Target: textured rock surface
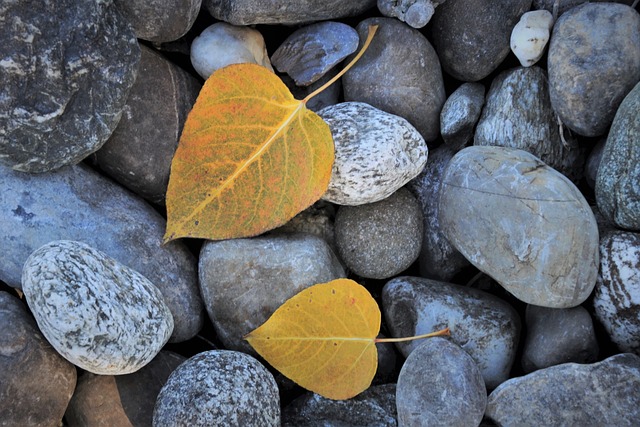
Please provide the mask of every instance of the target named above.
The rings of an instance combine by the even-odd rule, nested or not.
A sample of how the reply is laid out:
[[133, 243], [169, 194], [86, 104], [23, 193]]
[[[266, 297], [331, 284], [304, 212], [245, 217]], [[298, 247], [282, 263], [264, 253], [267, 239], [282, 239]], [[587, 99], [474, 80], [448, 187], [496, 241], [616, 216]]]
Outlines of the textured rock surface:
[[[403, 337], [427, 333], [449, 327], [451, 332], [451, 340], [462, 347], [475, 361], [481, 372], [487, 387], [492, 389], [508, 378], [518, 344], [520, 329], [520, 320], [514, 309], [504, 301], [485, 292], [453, 284], [421, 278], [404, 276], [392, 279], [384, 286], [382, 294], [382, 308], [392, 336]], [[420, 341], [397, 343], [397, 347], [404, 356], [408, 356], [420, 345]]]
[[60, 356], [43, 337], [33, 319], [28, 313], [21, 301], [5, 292], [0, 292], [0, 424], [8, 426], [50, 426], [61, 425], [63, 415], [76, 385], [76, 368]]
[[178, 39], [184, 35], [190, 29], [199, 13], [201, 5], [201, 0], [172, 1], [160, 0], [114, 0], [119, 10], [130, 23], [137, 38], [155, 42], [166, 42]]
[[471, 356], [459, 346], [444, 338], [436, 337], [424, 341], [408, 356], [400, 372], [397, 384], [396, 401], [398, 413], [398, 422], [400, 426], [425, 426], [429, 425], [448, 426], [478, 426], [482, 420], [487, 400], [487, 393], [481, 373]]
[[558, 123], [549, 99], [548, 80], [543, 70], [536, 66], [527, 68], [519, 67], [502, 73], [493, 79], [474, 137], [474, 145], [489, 146], [503, 146], [521, 149], [531, 153], [575, 182], [582, 176], [582, 166], [584, 159], [584, 153], [567, 131], [564, 142], [561, 137]]
[[431, 22], [432, 26], [433, 42], [441, 62], [444, 71], [456, 79], [463, 81], [478, 81], [489, 75], [506, 58], [510, 51], [510, 37], [512, 29], [522, 14], [530, 9], [531, 0], [515, 0], [507, 2], [500, 2], [488, 3], [484, 0], [447, 0], [437, 8]]
[[243, 0], [203, 0], [203, 4], [214, 18], [236, 25], [269, 24], [292, 24], [316, 21], [322, 21], [358, 15], [375, 6], [377, 0], [353, 0], [349, 1], [339, 0], [301, 0], [293, 2], [289, 0], [273, 0], [265, 1]]
[[152, 426], [153, 411], [158, 394], [170, 375], [186, 358], [178, 354], [165, 351], [161, 351], [151, 362], [133, 374], [113, 376], [107, 375], [97, 375], [86, 372], [79, 378], [77, 387], [65, 415], [65, 419], [69, 427], [93, 425], [100, 426], [119, 426], [130, 425], [134, 427]]
[[490, 276], [520, 300], [531, 304], [554, 308], [565, 308], [579, 305], [589, 296], [595, 284], [598, 268], [598, 229], [592, 210], [580, 192], [568, 179], [527, 152], [510, 148], [473, 146], [465, 148], [453, 157], [442, 179], [439, 207], [440, 227], [449, 241], [476, 267]]
[[611, 339], [622, 351], [640, 354], [640, 234], [622, 231], [611, 231], [605, 233], [600, 240], [600, 268], [593, 301], [596, 317], [604, 327]]
[[604, 147], [598, 170], [596, 181], [596, 200], [600, 211], [606, 218], [617, 226], [629, 230], [640, 231], [640, 146], [638, 142], [640, 138], [640, 82], [626, 97], [621, 104], [615, 116]]
[[383, 427], [397, 427], [395, 398], [396, 388], [395, 384], [385, 384], [371, 387], [355, 397], [347, 400], [331, 400], [313, 393], [308, 392], [296, 399], [283, 410], [282, 417], [282, 427], [324, 427], [329, 426], [352, 427], [360, 426]]
[[385, 16], [399, 19], [414, 28], [421, 28], [428, 24], [435, 11], [435, 7], [446, 0], [437, 0], [433, 1], [429, 0], [378, 0], [377, 4], [380, 12]]
[[528, 373], [540, 369], [569, 362], [582, 363], [591, 363], [596, 361], [599, 349], [591, 317], [585, 308], [581, 306], [565, 309], [555, 309], [528, 305], [525, 318], [527, 332], [522, 359], [522, 368]]
[[19, 287], [23, 263], [32, 252], [49, 241], [65, 239], [82, 241], [103, 252], [127, 266], [139, 272], [160, 289], [172, 313], [175, 324], [171, 342], [184, 341], [194, 336], [201, 328], [204, 319], [203, 307], [197, 287], [196, 261], [181, 242], [161, 244], [166, 222], [153, 208], [109, 180], [98, 175], [86, 167], [79, 165], [44, 174], [32, 175], [14, 172], [7, 168], [0, 167], [0, 236], [0, 245], [3, 249], [3, 255], [0, 259], [0, 279], [13, 287]]
[[474, 132], [474, 128], [480, 116], [485, 100], [485, 90], [483, 85], [479, 83], [464, 83], [447, 98], [440, 114], [440, 130], [444, 143], [456, 150], [466, 145], [472, 139]]
[[219, 338], [227, 348], [254, 354], [256, 353], [242, 337], [264, 323], [285, 301], [304, 289], [314, 284], [327, 282], [345, 275], [343, 268], [325, 241], [318, 237], [303, 233], [264, 236], [250, 239], [237, 239], [205, 242], [201, 250], [199, 271], [201, 292], [210, 318]]
[[0, 11], [5, 29], [0, 37], [0, 78], [4, 90], [0, 98], [0, 162], [21, 171], [42, 172], [77, 163], [99, 148], [107, 139], [119, 121], [129, 90], [135, 80], [139, 54], [138, 43], [128, 25], [111, 2], [63, 0], [52, 4], [37, 1], [19, 2], [1, 2]]
[[551, 104], [564, 124], [579, 134], [587, 136], [598, 136], [606, 132], [614, 117], [616, 110], [623, 99], [640, 79], [640, 51], [637, 47], [640, 43], [640, 17], [637, 12], [628, 6], [612, 3], [587, 3], [569, 10], [558, 19], [553, 30], [548, 53], [548, 72]]
[[280, 413], [278, 389], [272, 375], [255, 358], [239, 352], [214, 350], [198, 354], [185, 362], [172, 373], [158, 396], [153, 416], [153, 427], [191, 426], [195, 427], [236, 425], [241, 426], [280, 426]]
[[351, 27], [342, 23], [329, 21], [306, 26], [292, 33], [278, 48], [271, 57], [272, 64], [279, 72], [286, 73], [300, 86], [307, 86], [321, 78], [324, 74], [357, 49], [359, 40], [358, 33]]
[[119, 183], [145, 198], [155, 203], [163, 203], [169, 178], [171, 164], [186, 117], [196, 100], [200, 87], [196, 79], [149, 48], [141, 45], [141, 59], [137, 78], [124, 108], [124, 113], [114, 132], [105, 144], [95, 155], [100, 168]]
[[158, 288], [141, 274], [121, 264], [112, 258], [84, 243], [73, 241], [54, 241], [37, 249], [25, 261], [22, 277], [22, 288], [30, 308], [42, 333], [57, 351], [70, 362], [88, 371], [104, 375], [133, 373], [150, 362], [167, 342], [173, 330], [173, 318]]
[[329, 124], [334, 141], [336, 151], [330, 184], [322, 199], [341, 205], [358, 205], [380, 201], [390, 195], [417, 175], [427, 162], [428, 148], [418, 131], [403, 118], [384, 112], [364, 103], [356, 102], [346, 102], [324, 108], [317, 113]]
[[439, 59], [429, 41], [418, 31], [392, 18], [370, 18], [359, 23], [357, 28], [361, 41], [365, 39], [370, 25], [380, 25], [375, 36], [366, 52], [359, 60], [343, 77], [344, 96], [346, 101], [364, 102], [389, 113], [403, 117], [411, 123], [427, 141], [434, 141], [439, 135], [439, 115], [446, 98]]
[[389, 278], [407, 269], [418, 257], [422, 243], [423, 225], [422, 211], [418, 202], [407, 189], [401, 188], [386, 199], [374, 203], [357, 206], [341, 206], [337, 212], [335, 222], [336, 243], [339, 255], [347, 268], [362, 277], [380, 279]]
[[539, 426], [544, 425], [591, 426], [601, 425], [620, 426], [632, 426], [640, 417], [640, 395], [636, 392], [640, 386], [640, 357], [629, 354], [619, 354], [595, 364], [585, 365], [569, 363], [540, 370], [528, 375], [510, 380], [504, 383], [489, 395], [486, 416], [499, 425]]

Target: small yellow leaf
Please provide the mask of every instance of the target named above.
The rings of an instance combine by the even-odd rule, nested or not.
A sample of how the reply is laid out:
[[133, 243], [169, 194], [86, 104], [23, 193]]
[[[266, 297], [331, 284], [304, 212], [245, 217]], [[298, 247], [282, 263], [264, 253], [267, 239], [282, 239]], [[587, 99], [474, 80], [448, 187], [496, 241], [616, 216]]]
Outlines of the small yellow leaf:
[[348, 399], [367, 389], [370, 385], [377, 368], [377, 350], [374, 341], [380, 330], [381, 315], [377, 304], [370, 294], [364, 287], [349, 279], [338, 279], [327, 283], [311, 286], [285, 302], [265, 323], [244, 337], [256, 351], [277, 370], [301, 386], [330, 399]]

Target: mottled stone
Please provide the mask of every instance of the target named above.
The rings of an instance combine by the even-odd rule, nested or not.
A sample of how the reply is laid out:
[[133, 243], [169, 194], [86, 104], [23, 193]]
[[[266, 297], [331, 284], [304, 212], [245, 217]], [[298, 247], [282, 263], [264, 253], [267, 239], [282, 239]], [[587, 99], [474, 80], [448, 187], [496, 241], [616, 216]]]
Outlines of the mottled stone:
[[613, 3], [586, 3], [571, 9], [558, 18], [553, 30], [548, 53], [548, 72], [550, 97], [553, 108], [564, 124], [579, 134], [586, 136], [596, 136], [604, 134], [612, 121], [618, 107], [623, 99], [640, 79], [640, 15], [633, 9], [625, 5]]
[[270, 372], [255, 359], [243, 353], [223, 350], [214, 350], [198, 354], [187, 360], [172, 373], [158, 396], [153, 416], [153, 427], [191, 426], [196, 427], [225, 426], [280, 426], [280, 412], [278, 388]]
[[443, 106], [440, 116], [440, 130], [444, 143], [456, 150], [465, 146], [473, 137], [474, 129], [482, 111], [485, 100], [485, 90], [484, 85], [477, 83], [464, 83], [449, 96]]
[[504, 383], [489, 395], [485, 415], [498, 425], [529, 426], [550, 426], [554, 425], [573, 426], [634, 426], [640, 418], [640, 395], [637, 391], [640, 386], [640, 357], [630, 354], [618, 354], [598, 363], [588, 365], [569, 363], [540, 370], [525, 376], [512, 379]]
[[194, 104], [201, 86], [196, 79], [149, 48], [141, 45], [141, 59], [138, 74], [138, 78], [132, 88], [121, 119], [113, 134], [96, 154], [96, 160], [101, 169], [122, 185], [154, 203], [163, 203], [169, 178], [171, 164], [187, 114]]
[[101, 252], [82, 242], [61, 240], [44, 245], [32, 253], [25, 262], [22, 277], [22, 288], [30, 308], [42, 333], [56, 350], [70, 362], [88, 371], [103, 375], [117, 375], [135, 372], [152, 360], [168, 340], [173, 330], [173, 318], [158, 288], [142, 275]]
[[272, 233], [307, 233], [312, 234], [321, 238], [328, 244], [335, 253], [337, 253], [337, 249], [335, 245], [335, 232], [334, 221], [336, 208], [333, 204], [320, 200], [310, 207], [301, 212], [282, 226], [273, 230]]
[[604, 149], [606, 139], [600, 139], [592, 149], [587, 158], [584, 170], [584, 174], [585, 180], [588, 185], [591, 189], [595, 190], [598, 171]]
[[522, 359], [522, 367], [526, 373], [556, 365], [569, 362], [582, 363], [591, 363], [596, 361], [599, 349], [591, 317], [585, 308], [581, 306], [564, 309], [556, 309], [527, 305], [525, 319], [527, 332]]
[[522, 14], [530, 9], [531, 0], [515, 0], [504, 2], [492, 2], [488, 3], [484, 0], [447, 0], [437, 8], [431, 22], [432, 26], [433, 42], [441, 62], [443, 70], [454, 78], [463, 81], [478, 81], [487, 76], [498, 67], [510, 52], [510, 37], [512, 29]]
[[544, 71], [536, 65], [528, 68], [520, 67], [503, 72], [493, 79], [482, 114], [476, 128], [474, 139], [474, 145], [489, 146], [500, 146], [517, 148], [531, 153], [575, 182], [582, 176], [582, 165], [584, 161], [584, 152], [567, 132], [562, 139], [558, 122], [550, 103], [547, 78]]
[[425, 340], [408, 356], [401, 369], [397, 384], [396, 400], [398, 415], [398, 425], [403, 426], [478, 426], [482, 420], [487, 400], [487, 393], [481, 373], [473, 359], [463, 348], [444, 338], [437, 337]]
[[636, 231], [640, 231], [640, 106], [640, 82], [625, 98], [618, 109], [608, 134], [598, 169], [595, 188], [596, 201], [601, 212], [610, 221], [620, 228]]
[[200, 10], [201, 0], [172, 1], [160, 0], [114, 0], [119, 10], [130, 23], [137, 38], [159, 43], [173, 41], [185, 35], [192, 26], [197, 17]]
[[304, 233], [270, 235], [247, 239], [236, 239], [217, 241], [208, 241], [203, 245], [200, 256], [199, 272], [201, 293], [211, 320], [219, 338], [227, 348], [256, 355], [255, 351], [242, 337], [260, 326], [287, 300], [306, 288], [315, 284], [327, 282], [345, 276], [343, 268], [325, 241], [318, 237]]
[[426, 165], [420, 174], [406, 185], [413, 192], [420, 204], [423, 215], [423, 236], [419, 261], [419, 270], [421, 276], [428, 278], [447, 281], [470, 264], [462, 254], [450, 244], [440, 228], [438, 216], [438, 209], [439, 194], [442, 176], [449, 162], [456, 152], [446, 145], [442, 145], [431, 151]]
[[[404, 276], [392, 279], [384, 286], [382, 294], [382, 307], [391, 335], [395, 337], [404, 337], [428, 333], [449, 327], [452, 341], [462, 347], [474, 360], [478, 366], [487, 388], [493, 388], [509, 378], [510, 370], [515, 358], [520, 332], [520, 320], [514, 309], [504, 301], [485, 292], [463, 286], [421, 278]], [[420, 345], [420, 340], [395, 344], [406, 358]]]
[[385, 384], [371, 387], [355, 397], [347, 400], [333, 400], [325, 398], [317, 394], [308, 392], [292, 401], [282, 412], [282, 427], [324, 427], [329, 426], [352, 427], [364, 426], [377, 427], [397, 427], [396, 412], [396, 404], [395, 400], [396, 384]]
[[422, 211], [418, 202], [407, 189], [401, 188], [386, 199], [373, 203], [357, 206], [341, 206], [337, 212], [335, 222], [335, 232], [338, 254], [347, 268], [359, 276], [367, 278], [384, 279], [394, 276], [408, 268], [418, 257], [422, 243], [423, 225]]
[[428, 148], [418, 131], [403, 118], [384, 112], [364, 103], [356, 102], [346, 102], [324, 108], [318, 112], [330, 127], [335, 146], [335, 157], [330, 184], [322, 199], [341, 205], [359, 205], [383, 200], [420, 173], [427, 160]]
[[357, 49], [359, 41], [358, 33], [351, 27], [345, 24], [337, 22], [322, 22], [303, 27], [295, 31], [279, 46], [271, 57], [271, 61], [277, 70], [283, 73], [287, 73], [299, 86], [307, 86], [321, 78], [324, 74]]
[[416, 128], [426, 141], [433, 141], [439, 136], [439, 115], [446, 98], [440, 63], [437, 55], [427, 38], [418, 31], [393, 18], [370, 18], [359, 23], [357, 29], [362, 44], [368, 33], [369, 25], [378, 25], [379, 27], [368, 49], [358, 61], [342, 78], [345, 100], [367, 103], [381, 110], [404, 118]]
[[203, 0], [203, 5], [214, 18], [236, 25], [269, 24], [292, 24], [331, 20], [359, 15], [375, 6], [377, 0], [300, 0], [296, 1], [282, 0], [257, 1], [252, 0]]
[[196, 260], [181, 242], [162, 243], [166, 222], [152, 207], [108, 179], [97, 174], [85, 166], [78, 165], [43, 174], [25, 174], [12, 171], [8, 168], [0, 167], [0, 236], [0, 245], [3, 249], [3, 255], [0, 259], [0, 279], [13, 287], [20, 287], [22, 267], [28, 256], [39, 247], [51, 241], [64, 239], [81, 241], [86, 243], [142, 274], [161, 290], [174, 318], [174, 332], [170, 341], [178, 342], [190, 339], [199, 331], [204, 320], [203, 307], [197, 285]]
[[0, 100], [0, 162], [17, 170], [31, 172], [42, 172], [77, 163], [102, 146], [118, 123], [130, 88], [134, 82], [140, 53], [137, 41], [127, 22], [120, 15], [111, 1], [75, 0], [62, 0], [51, 3], [30, 0], [18, 2], [1, 2], [0, 7], [4, 30], [0, 36], [0, 72], [3, 90]]
[[66, 424], [70, 427], [93, 426], [121, 426], [144, 427], [152, 425], [153, 411], [158, 394], [170, 375], [186, 358], [178, 354], [165, 351], [161, 351], [151, 362], [136, 372], [128, 375], [96, 375], [86, 371], [79, 379], [77, 386], [65, 415]]
[[76, 386], [76, 370], [74, 366], [59, 355], [43, 337], [33, 319], [28, 313], [21, 301], [5, 292], [0, 292], [0, 424], [7, 426], [52, 426], [61, 425], [63, 415]]
[[592, 210], [578, 189], [566, 177], [543, 163], [530, 153], [510, 148], [473, 146], [463, 149], [453, 157], [442, 179], [439, 206], [440, 227], [451, 244], [455, 247], [476, 267], [493, 278], [517, 298], [530, 304], [554, 308], [565, 308], [579, 305], [589, 296], [595, 284], [598, 268], [598, 229]]
[[612, 341], [624, 352], [632, 352], [640, 355], [640, 234], [616, 230], [607, 232], [603, 235], [600, 241], [600, 268], [593, 301], [596, 317], [604, 327]]
[[427, 25], [435, 11], [435, 7], [446, 0], [378, 0], [377, 3], [380, 13], [387, 17], [396, 18], [414, 28], [421, 28]]

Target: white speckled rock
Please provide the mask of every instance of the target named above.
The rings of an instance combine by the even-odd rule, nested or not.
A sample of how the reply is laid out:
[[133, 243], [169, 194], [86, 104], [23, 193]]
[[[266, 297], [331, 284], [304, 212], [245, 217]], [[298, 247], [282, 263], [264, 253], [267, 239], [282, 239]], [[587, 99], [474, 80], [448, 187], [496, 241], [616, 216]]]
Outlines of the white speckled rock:
[[542, 56], [547, 43], [550, 37], [550, 31], [553, 25], [553, 16], [548, 10], [537, 10], [524, 13], [521, 17], [519, 22], [515, 26], [512, 31], [510, 41], [510, 46], [512, 51], [516, 56], [524, 68], [535, 64]]
[[168, 340], [173, 330], [173, 318], [159, 290], [145, 277], [84, 243], [75, 241], [54, 241], [39, 248], [30, 255], [23, 268], [22, 286], [26, 299], [40, 329], [49, 342], [61, 355], [74, 364], [96, 374], [115, 375], [135, 372], [153, 359]]
[[214, 350], [198, 354], [187, 360], [174, 371], [158, 395], [153, 417], [153, 427], [164, 427], [187, 426], [194, 427], [231, 426], [254, 426], [267, 427], [280, 425], [280, 412], [278, 388], [272, 374], [254, 358], [243, 353], [223, 350]]
[[428, 148], [420, 133], [405, 119], [382, 111], [368, 104], [359, 102], [346, 102], [324, 108], [317, 113], [328, 123], [332, 133], [336, 150], [332, 174], [328, 189], [322, 199], [341, 205], [359, 205], [378, 201], [387, 197], [419, 174], [427, 162]]
[[268, 55], [263, 37], [259, 31], [248, 27], [239, 27], [223, 22], [218, 22], [206, 28], [198, 37], [193, 40], [191, 47], [191, 63], [200, 76], [206, 80], [214, 71], [228, 65], [238, 63], [254, 63], [265, 67], [273, 71]]

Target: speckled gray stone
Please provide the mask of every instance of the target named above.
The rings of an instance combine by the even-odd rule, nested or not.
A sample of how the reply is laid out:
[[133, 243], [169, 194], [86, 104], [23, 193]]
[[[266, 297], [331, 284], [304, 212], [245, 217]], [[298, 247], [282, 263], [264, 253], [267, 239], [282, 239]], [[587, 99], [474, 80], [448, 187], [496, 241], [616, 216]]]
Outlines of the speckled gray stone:
[[600, 241], [600, 269], [594, 294], [593, 303], [595, 310], [595, 316], [604, 327], [612, 341], [616, 344], [621, 351], [634, 353], [640, 355], [640, 234], [626, 231], [612, 230], [604, 234]]
[[76, 370], [74, 366], [59, 355], [51, 346], [42, 335], [33, 319], [28, 313], [22, 301], [6, 292], [0, 292], [0, 426], [55, 426], [62, 425], [62, 418], [76, 386]]
[[207, 241], [202, 247], [199, 264], [200, 289], [210, 318], [219, 338], [226, 348], [256, 355], [255, 351], [242, 337], [260, 326], [287, 300], [306, 288], [315, 284], [327, 282], [346, 275], [338, 260], [326, 243], [319, 237], [304, 233], [288, 233], [269, 235], [248, 239], [236, 239], [216, 241]]
[[70, 362], [90, 372], [106, 375], [117, 375], [135, 372], [153, 359], [168, 340], [173, 330], [174, 322], [170, 311], [164, 302], [161, 292], [144, 276], [84, 243], [75, 241], [54, 241], [35, 250], [25, 262], [22, 277], [22, 288], [30, 308], [42, 333], [56, 350]]
[[317, 113], [329, 124], [335, 145], [335, 159], [329, 186], [322, 199], [341, 205], [357, 205], [376, 202], [386, 198], [420, 173], [427, 161], [428, 148], [419, 132], [403, 118], [382, 111], [367, 104], [359, 102], [346, 102], [324, 108]]
[[442, 137], [445, 143], [452, 148], [457, 150], [463, 147], [472, 139], [474, 128], [480, 117], [485, 100], [485, 90], [484, 85], [477, 83], [464, 83], [451, 94], [444, 103], [440, 116], [440, 129]]
[[418, 202], [407, 189], [401, 188], [386, 199], [374, 203], [357, 206], [341, 206], [337, 212], [335, 222], [335, 232], [338, 254], [347, 268], [359, 276], [367, 278], [384, 279], [394, 276], [408, 268], [418, 257], [422, 243], [423, 225], [422, 211]]
[[579, 305], [589, 296], [595, 285], [598, 268], [598, 229], [592, 210], [582, 194], [566, 177], [543, 163], [530, 153], [506, 147], [474, 146], [463, 149], [453, 157], [442, 179], [438, 214], [441, 229], [451, 244], [455, 247], [476, 267], [490, 276], [522, 302], [553, 308], [565, 308]]
[[0, 163], [21, 171], [42, 172], [77, 163], [102, 146], [118, 123], [130, 88], [134, 82], [140, 53], [135, 35], [111, 1], [75, 0], [60, 0], [53, 3], [31, 0], [18, 2], [0, 2], [4, 30], [0, 35], [0, 79], [3, 89], [0, 99]]
[[618, 354], [598, 363], [587, 365], [570, 363], [539, 370], [528, 375], [512, 379], [504, 383], [489, 395], [485, 416], [500, 426], [635, 426], [640, 418], [640, 357], [630, 354]]
[[640, 232], [640, 142], [640, 87], [640, 82], [625, 98], [618, 109], [607, 137], [598, 169], [596, 181], [596, 202], [601, 213], [610, 221], [620, 228]]
[[307, 86], [316, 81], [337, 64], [357, 49], [359, 41], [358, 33], [351, 27], [343, 23], [327, 21], [306, 26], [293, 32], [276, 50], [271, 57], [272, 65], [279, 71], [287, 74], [294, 79], [295, 83], [300, 86]]
[[114, 0], [119, 10], [132, 26], [137, 38], [159, 43], [176, 40], [186, 34], [193, 24], [197, 17], [201, 6], [201, 0], [170, 1], [156, 0]]
[[487, 400], [487, 393], [481, 372], [471, 356], [458, 345], [444, 338], [436, 337], [422, 341], [411, 353], [403, 364], [397, 383], [396, 399], [399, 426], [478, 426], [482, 420]]
[[[462, 347], [474, 359], [480, 370], [487, 387], [493, 388], [509, 378], [510, 370], [515, 358], [520, 332], [520, 320], [515, 310], [506, 302], [494, 296], [482, 291], [453, 284], [415, 277], [402, 276], [392, 279], [384, 286], [382, 294], [382, 307], [391, 335], [395, 337], [404, 337], [428, 333], [449, 327], [452, 341]], [[421, 344], [420, 340], [395, 344], [402, 354], [407, 357]]]
[[187, 426], [193, 427], [230, 426], [249, 426], [276, 427], [280, 425], [280, 411], [278, 389], [273, 376], [256, 359], [243, 353], [223, 350], [214, 350], [195, 355], [178, 367], [171, 375], [159, 394], [153, 416], [153, 427], [164, 427]]
[[563, 123], [579, 134], [586, 136], [596, 136], [604, 134], [611, 123], [618, 107], [626, 95], [640, 79], [640, 15], [633, 9], [628, 6], [614, 3], [585, 3], [569, 10], [558, 18], [554, 26], [549, 45], [548, 60], [548, 76], [551, 102], [554, 110], [560, 117]]

